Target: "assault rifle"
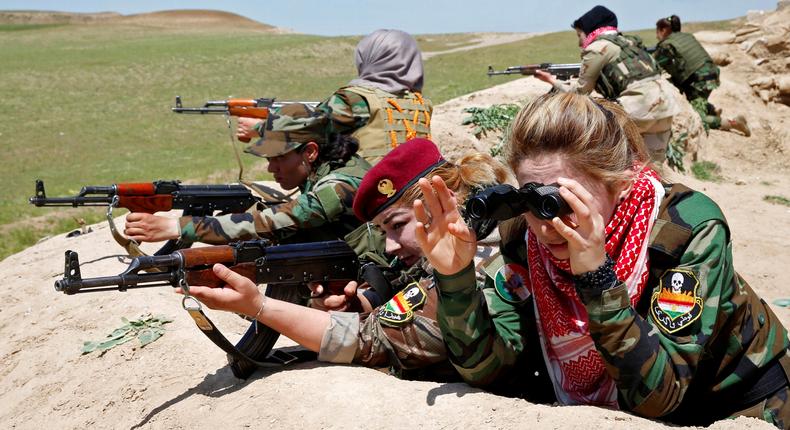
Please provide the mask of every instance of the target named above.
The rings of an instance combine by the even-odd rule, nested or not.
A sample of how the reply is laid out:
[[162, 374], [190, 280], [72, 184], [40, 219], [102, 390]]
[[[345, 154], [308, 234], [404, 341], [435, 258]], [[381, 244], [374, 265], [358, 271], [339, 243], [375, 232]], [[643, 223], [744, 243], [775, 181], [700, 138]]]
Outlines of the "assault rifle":
[[562, 80], [567, 80], [574, 77], [578, 77], [580, 72], [580, 63], [564, 64], [543, 63], [539, 64], [534, 64], [519, 66], [511, 66], [504, 70], [500, 71], [494, 70], [493, 66], [489, 66], [487, 74], [489, 77], [497, 75], [509, 75], [513, 74], [530, 75], [534, 75], [537, 70], [545, 71], [553, 75]]
[[[82, 278], [77, 252], [66, 250], [64, 277], [55, 282], [55, 290], [69, 295], [97, 291], [125, 291], [129, 289], [164, 286], [181, 287], [186, 293], [182, 303], [203, 333], [228, 354], [232, 372], [239, 378], [246, 379], [258, 366], [267, 367], [283, 365], [296, 359], [283, 351], [269, 354], [279, 335], [276, 331], [263, 326], [259, 331], [255, 321], [235, 347], [221, 334], [202, 311], [200, 303], [189, 295], [189, 285], [220, 287], [224, 284], [214, 274], [212, 266], [217, 263], [225, 264], [232, 270], [260, 284], [267, 284], [266, 296], [295, 303], [304, 299], [309, 292], [306, 287], [307, 282], [320, 282], [330, 294], [341, 294], [348, 281], [358, 279], [360, 266], [357, 256], [347, 243], [340, 240], [286, 245], [272, 245], [266, 240], [255, 240], [222, 245], [182, 249], [166, 255], [135, 257], [123, 272], [116, 276]], [[159, 269], [158, 273], [140, 273], [149, 269]]]
[[[84, 186], [76, 196], [66, 197], [47, 197], [43, 180], [36, 180], [36, 189], [35, 196], [29, 198], [29, 202], [37, 207], [88, 206], [107, 206], [107, 216], [113, 236], [132, 255], [142, 255], [136, 243], [118, 233], [113, 221], [112, 208], [125, 208], [133, 212], [152, 213], [174, 209], [182, 209], [185, 216], [210, 216], [216, 211], [228, 213], [242, 213], [260, 200], [252, 194], [250, 190], [242, 185], [235, 184], [227, 185], [183, 185], [178, 181], [158, 181], [142, 183], [120, 183], [107, 186]], [[155, 255], [168, 254], [186, 245], [171, 239]]]
[[[264, 119], [268, 118], [270, 110], [279, 108], [287, 104], [296, 103], [302, 103], [315, 108], [320, 102], [276, 102], [274, 98], [240, 99], [234, 99], [207, 101], [203, 107], [183, 107], [180, 96], [176, 96], [175, 103], [175, 107], [171, 108], [173, 112], [177, 113], [192, 114], [218, 114], [230, 116]], [[244, 139], [243, 142], [249, 142], [249, 139]]]

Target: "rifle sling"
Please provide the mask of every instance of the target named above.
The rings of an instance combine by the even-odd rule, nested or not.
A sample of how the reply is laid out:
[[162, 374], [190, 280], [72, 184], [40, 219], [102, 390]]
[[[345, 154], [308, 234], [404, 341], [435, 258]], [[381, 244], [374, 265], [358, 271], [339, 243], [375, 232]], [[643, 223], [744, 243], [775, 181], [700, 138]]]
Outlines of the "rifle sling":
[[112, 216], [111, 205], [107, 213], [107, 218], [112, 236], [119, 245], [123, 247], [131, 258], [148, 255], [140, 249], [137, 242], [121, 235], [117, 229]]
[[[200, 308], [185, 308], [193, 319], [200, 330], [216, 345], [234, 359], [242, 363], [247, 367], [254, 366], [267, 368], [278, 367], [298, 361], [301, 357], [282, 351], [276, 351], [268, 356], [262, 361], [252, 359], [237, 348], [222, 334]], [[236, 376], [246, 380], [246, 376], [242, 378], [238, 374]]]

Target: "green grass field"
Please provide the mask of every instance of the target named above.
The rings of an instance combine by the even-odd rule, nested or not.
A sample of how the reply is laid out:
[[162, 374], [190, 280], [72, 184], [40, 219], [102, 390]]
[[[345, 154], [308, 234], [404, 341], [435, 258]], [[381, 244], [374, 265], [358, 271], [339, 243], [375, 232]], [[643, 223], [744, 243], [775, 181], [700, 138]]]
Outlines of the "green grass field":
[[[103, 210], [35, 208], [26, 202], [34, 192], [34, 179], [44, 179], [48, 196], [76, 194], [81, 186], [162, 179], [221, 182], [234, 180], [238, 168], [229, 143], [229, 131], [222, 116], [189, 116], [170, 113], [176, 95], [181, 95], [185, 105], [197, 106], [210, 99], [233, 97], [276, 97], [282, 100], [321, 100], [354, 77], [353, 52], [358, 37], [328, 37], [240, 32], [233, 33], [181, 31], [127, 26], [78, 25], [0, 25], [0, 117], [0, 147], [5, 168], [0, 171], [0, 180], [4, 185], [4, 197], [0, 202], [0, 259], [29, 246], [43, 236], [77, 228], [74, 215], [95, 223], [103, 217]], [[513, 78], [488, 78], [485, 73], [488, 64], [498, 67], [537, 62], [578, 62], [578, 49], [575, 36], [571, 31], [544, 35], [514, 43], [436, 56], [427, 60], [424, 93], [436, 104], [467, 93], [499, 84]], [[416, 36], [425, 51], [449, 50], [470, 41], [469, 34]], [[259, 161], [244, 155], [247, 169]], [[656, 42], [646, 37], [647, 45]]]

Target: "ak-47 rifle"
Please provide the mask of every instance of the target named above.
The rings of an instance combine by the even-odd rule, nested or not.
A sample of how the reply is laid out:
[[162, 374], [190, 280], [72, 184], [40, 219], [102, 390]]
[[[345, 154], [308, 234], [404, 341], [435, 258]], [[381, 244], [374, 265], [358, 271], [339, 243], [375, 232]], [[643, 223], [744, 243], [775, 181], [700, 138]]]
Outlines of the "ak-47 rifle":
[[[295, 303], [300, 302], [309, 292], [305, 285], [309, 282], [321, 282], [330, 294], [340, 294], [348, 281], [358, 279], [360, 266], [357, 256], [347, 243], [339, 240], [333, 241], [280, 245], [272, 245], [266, 240], [255, 240], [222, 245], [182, 249], [166, 255], [135, 257], [123, 272], [116, 276], [89, 278], [82, 278], [77, 252], [66, 250], [64, 278], [55, 282], [55, 290], [67, 294], [73, 294], [97, 291], [125, 291], [129, 289], [164, 286], [181, 287], [186, 293], [182, 304], [204, 334], [229, 355], [229, 363], [235, 376], [245, 379], [258, 367], [269, 367], [283, 365], [295, 360], [294, 356], [281, 351], [270, 352], [280, 334], [267, 327], [258, 328], [255, 321], [235, 347], [230, 343], [204, 314], [199, 302], [189, 295], [189, 285], [220, 287], [224, 283], [213, 274], [212, 266], [217, 263], [225, 264], [232, 270], [260, 284], [267, 284], [266, 296]], [[150, 269], [160, 270], [152, 273], [140, 273]]]
[[534, 75], [537, 70], [545, 71], [555, 76], [559, 79], [564, 80], [579, 76], [581, 64], [579, 63], [564, 64], [544, 63], [539, 64], [534, 64], [519, 66], [511, 66], [502, 71], [498, 71], [489, 65], [487, 74], [489, 77], [497, 75], [509, 75], [513, 74], [530, 75]]
[[[240, 99], [215, 100], [206, 102], [203, 107], [183, 107], [180, 95], [175, 97], [175, 107], [171, 108], [174, 113], [191, 114], [217, 114], [224, 115], [229, 132], [230, 142], [232, 148], [239, 168], [238, 181], [254, 188], [254, 184], [243, 179], [244, 171], [244, 167], [234, 140], [235, 138], [230, 118], [231, 116], [253, 118], [264, 120], [269, 116], [270, 110], [279, 108], [286, 104], [301, 103], [310, 106], [314, 108], [320, 104], [319, 102], [290, 101], [282, 102], [276, 102], [274, 98]], [[251, 139], [244, 137], [238, 138], [243, 142], [249, 142]]]
[[[234, 99], [207, 101], [203, 107], [183, 107], [180, 96], [176, 96], [175, 105], [171, 110], [176, 113], [193, 114], [218, 114], [230, 116], [253, 118], [265, 120], [268, 116], [271, 109], [276, 109], [291, 103], [301, 103], [313, 107], [317, 106], [320, 102], [306, 102], [300, 101], [280, 102], [276, 102], [274, 98], [240, 99]], [[249, 142], [249, 139], [241, 139], [245, 142]]]
[[[115, 207], [125, 208], [133, 212], [152, 213], [174, 209], [182, 209], [185, 216], [210, 216], [216, 211], [227, 213], [241, 213], [260, 201], [246, 186], [237, 184], [221, 185], [183, 185], [178, 181], [158, 181], [142, 183], [122, 183], [106, 186], [84, 186], [76, 196], [64, 197], [46, 197], [43, 180], [36, 180], [36, 195], [29, 198], [29, 202], [37, 207], [68, 206], [74, 207], [83, 206], [106, 206], [108, 219], [113, 238], [133, 256], [144, 255], [135, 242], [120, 235], [114, 224], [112, 212]], [[187, 245], [171, 239], [155, 255], [168, 254]]]

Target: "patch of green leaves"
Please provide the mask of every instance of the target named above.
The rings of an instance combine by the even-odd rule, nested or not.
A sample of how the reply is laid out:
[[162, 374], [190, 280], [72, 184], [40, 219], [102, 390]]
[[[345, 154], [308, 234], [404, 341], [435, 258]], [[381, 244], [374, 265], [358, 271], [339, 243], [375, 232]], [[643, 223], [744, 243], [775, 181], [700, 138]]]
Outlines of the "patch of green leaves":
[[666, 153], [666, 157], [669, 167], [678, 172], [685, 173], [685, 169], [683, 160], [685, 144], [688, 139], [688, 132], [683, 132], [677, 136], [673, 136], [667, 147]]
[[498, 156], [501, 152], [505, 142], [508, 140], [510, 125], [521, 108], [521, 106], [514, 104], [499, 104], [484, 108], [474, 107], [466, 108], [462, 111], [471, 114], [462, 120], [462, 125], [474, 125], [473, 133], [479, 140], [482, 136], [486, 136], [490, 132], [496, 132], [501, 133], [500, 141], [490, 149], [492, 156]]
[[790, 199], [786, 198], [782, 196], [772, 195], [768, 195], [763, 197], [763, 200], [770, 203], [782, 205], [786, 206], [790, 206]]
[[172, 320], [162, 315], [154, 316], [150, 314], [146, 314], [137, 319], [131, 321], [124, 317], [121, 318], [124, 325], [114, 330], [105, 339], [97, 341], [85, 341], [81, 353], [86, 354], [97, 350], [103, 353], [112, 348], [137, 338], [142, 347], [156, 340], [163, 335], [165, 331], [164, 324], [172, 322]]
[[710, 161], [694, 162], [691, 168], [692, 173], [697, 179], [705, 181], [714, 182], [719, 182], [723, 180], [723, 178], [720, 173], [721, 169], [716, 163]]
[[692, 108], [697, 112], [701, 119], [702, 124], [705, 131], [706, 135], [709, 135], [710, 125], [705, 121], [707, 114], [707, 110], [708, 102], [706, 98], [699, 97], [690, 101]]

